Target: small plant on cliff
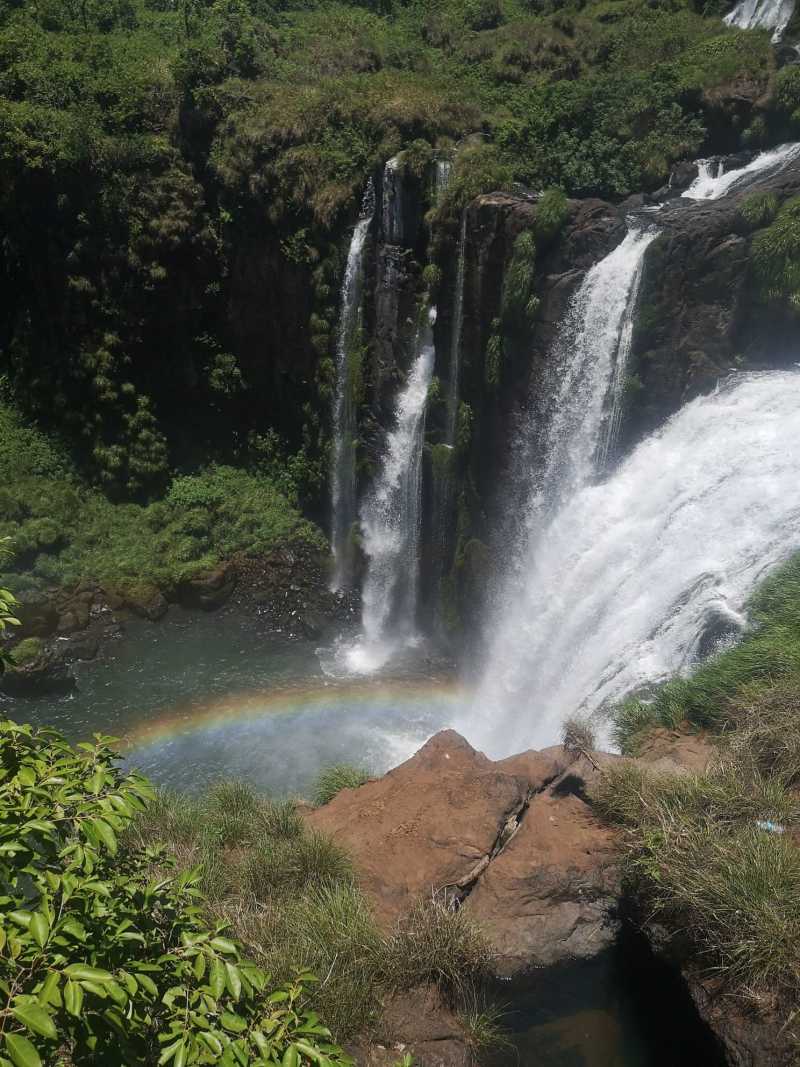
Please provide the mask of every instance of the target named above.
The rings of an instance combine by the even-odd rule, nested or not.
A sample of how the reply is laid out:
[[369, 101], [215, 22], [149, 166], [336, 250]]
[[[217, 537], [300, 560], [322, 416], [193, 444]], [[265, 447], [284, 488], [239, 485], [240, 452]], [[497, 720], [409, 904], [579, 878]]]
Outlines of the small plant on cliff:
[[562, 744], [567, 753], [571, 755], [589, 755], [597, 749], [596, 734], [593, 724], [586, 718], [575, 716], [570, 716], [564, 722], [562, 729]]
[[762, 299], [768, 301], [783, 301], [796, 311], [800, 311], [800, 197], [795, 197], [785, 203], [770, 226], [755, 235], [752, 243], [753, 267]]
[[197, 872], [175, 873], [164, 851], [136, 844], [125, 832], [137, 814], [145, 813], [155, 795], [144, 778], [122, 772], [107, 737], [73, 748], [54, 732], [3, 721], [0, 725], [0, 875], [0, 910], [0, 1061], [19, 1067], [37, 1067], [65, 1056], [71, 1063], [172, 1064], [322, 1064], [349, 1063], [315, 1015], [303, 1008], [312, 979], [305, 973], [276, 990], [260, 967], [246, 960], [222, 927], [204, 919]]
[[345, 788], [357, 788], [370, 780], [370, 773], [365, 769], [346, 764], [337, 764], [324, 769], [317, 778], [313, 791], [313, 797], [315, 805], [322, 806], [328, 803]]
[[536, 241], [532, 231], [524, 231], [515, 238], [512, 256], [504, 276], [501, 305], [503, 322], [507, 329], [518, 330], [522, 328], [534, 318], [538, 310], [539, 302], [534, 292], [536, 257]]
[[569, 207], [566, 195], [560, 188], [553, 187], [544, 192], [537, 204], [535, 221], [536, 237], [545, 242], [549, 242], [560, 232], [569, 215]]
[[778, 212], [779, 204], [777, 197], [771, 192], [755, 192], [744, 198], [739, 207], [739, 213], [748, 225], [755, 229], [768, 225], [772, 222]]

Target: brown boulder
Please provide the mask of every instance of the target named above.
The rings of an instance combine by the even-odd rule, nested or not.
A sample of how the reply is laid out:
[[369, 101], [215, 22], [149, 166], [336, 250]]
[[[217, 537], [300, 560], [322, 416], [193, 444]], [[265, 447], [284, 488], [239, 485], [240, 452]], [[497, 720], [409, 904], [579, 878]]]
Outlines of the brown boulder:
[[586, 787], [597, 770], [582, 757], [541, 793], [534, 795], [514, 837], [489, 865], [463, 906], [481, 926], [498, 954], [494, 966], [498, 974], [510, 976], [567, 959], [587, 959], [610, 946], [618, 933], [617, 905], [620, 889], [614, 833], [596, 818], [585, 799]]
[[372, 903], [378, 920], [389, 929], [417, 898], [437, 890], [467, 886], [487, 862], [508, 823], [525, 807], [531, 793], [558, 775], [561, 766], [554, 756], [532, 754], [508, 769], [479, 753], [454, 731], [444, 731], [434, 736], [415, 756], [385, 776], [356, 790], [344, 790], [328, 805], [314, 812], [308, 819], [315, 828], [335, 836], [353, 856], [363, 890]]
[[34, 637], [46, 637], [52, 635], [56, 630], [59, 620], [59, 612], [52, 598], [46, 594], [40, 593], [30, 593], [21, 597], [20, 603], [15, 607], [15, 612], [21, 624], [17, 631], [19, 638]]

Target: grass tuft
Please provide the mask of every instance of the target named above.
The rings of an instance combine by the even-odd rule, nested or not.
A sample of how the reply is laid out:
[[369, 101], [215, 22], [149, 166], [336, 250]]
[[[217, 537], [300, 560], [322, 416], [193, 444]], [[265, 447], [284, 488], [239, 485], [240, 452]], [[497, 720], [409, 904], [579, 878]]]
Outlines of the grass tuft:
[[370, 774], [366, 769], [346, 764], [337, 764], [324, 769], [317, 778], [313, 791], [313, 799], [316, 806], [323, 806], [331, 801], [345, 788], [357, 788], [370, 780]]

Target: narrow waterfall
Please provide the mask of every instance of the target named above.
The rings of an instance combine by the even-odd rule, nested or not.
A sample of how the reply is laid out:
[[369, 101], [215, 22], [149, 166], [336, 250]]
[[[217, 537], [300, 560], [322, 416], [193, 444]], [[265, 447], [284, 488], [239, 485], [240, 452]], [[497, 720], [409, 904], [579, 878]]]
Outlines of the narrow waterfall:
[[531, 433], [544, 423], [543, 460], [534, 472], [527, 472], [530, 493], [524, 506], [527, 531], [530, 536], [542, 520], [557, 504], [596, 476], [604, 438], [611, 444], [623, 378], [631, 339], [633, 310], [637, 298], [645, 252], [657, 235], [657, 229], [632, 229], [615, 250], [592, 268], [574, 296], [563, 321], [549, 362], [548, 377], [541, 391], [545, 399], [533, 413]]
[[450, 446], [454, 446], [459, 394], [459, 387], [465, 291], [467, 220], [467, 211], [463, 210], [457, 254], [457, 266], [454, 297], [446, 417], [446, 443]]
[[503, 753], [557, 741], [563, 716], [580, 710], [588, 714], [654, 680], [662, 679], [691, 666], [709, 625], [722, 616], [740, 625], [747, 597], [769, 569], [796, 549], [800, 535], [800, 509], [795, 491], [800, 473], [800, 372], [769, 372], [731, 376], [716, 393], [692, 401], [638, 448], [606, 482], [582, 487], [552, 515], [545, 538], [529, 556], [524, 587], [514, 595], [466, 728], [474, 744]]
[[773, 29], [772, 42], [779, 43], [794, 12], [795, 0], [741, 0], [723, 20], [727, 25], [745, 29]]
[[375, 205], [374, 188], [370, 179], [362, 205], [361, 214], [351, 238], [341, 293], [339, 324], [336, 349], [337, 380], [333, 406], [333, 445], [331, 471], [332, 519], [331, 537], [334, 565], [331, 588], [337, 591], [352, 581], [353, 558], [352, 528], [357, 516], [355, 463], [356, 411], [353, 394], [354, 379], [358, 370], [354, 348], [359, 342], [363, 280], [363, 259], [365, 242], [373, 218]]
[[443, 197], [449, 185], [452, 169], [452, 160], [449, 158], [438, 158], [435, 164], [435, 202], [439, 203]]
[[402, 179], [401, 170], [401, 161], [399, 157], [393, 157], [386, 162], [383, 169], [382, 188], [382, 219], [383, 243], [391, 245], [399, 245], [403, 243]]
[[419, 560], [421, 477], [425, 408], [434, 365], [433, 327], [436, 319], [436, 308], [431, 308], [418, 332], [415, 358], [406, 382], [397, 399], [394, 429], [388, 435], [381, 471], [371, 492], [360, 507], [363, 547], [368, 563], [362, 595], [362, 635], [355, 645], [343, 650], [346, 669], [357, 672], [370, 672], [383, 666], [398, 648], [415, 640]]
[[724, 196], [735, 187], [739, 191], [748, 184], [755, 182], [763, 175], [781, 172], [789, 163], [800, 157], [800, 143], [790, 143], [771, 150], [760, 153], [747, 165], [724, 173], [722, 165], [715, 167], [707, 161], [699, 161], [698, 166], [699, 170], [698, 177], [681, 196], [695, 200], [715, 200]]

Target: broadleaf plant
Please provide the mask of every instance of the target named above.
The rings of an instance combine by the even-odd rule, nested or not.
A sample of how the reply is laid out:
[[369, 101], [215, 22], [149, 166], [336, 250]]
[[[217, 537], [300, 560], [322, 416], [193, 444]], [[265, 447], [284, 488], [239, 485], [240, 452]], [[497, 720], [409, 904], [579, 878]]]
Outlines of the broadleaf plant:
[[120, 770], [112, 739], [96, 735], [94, 742], [71, 747], [57, 732], [0, 721], [0, 1066], [33, 1067], [65, 1061], [78, 1065], [106, 1062], [182, 1067], [212, 1063], [227, 1067], [263, 1067], [283, 1064], [348, 1067], [351, 1063], [314, 1012], [305, 1009], [306, 991], [315, 978], [307, 973], [275, 989], [262, 969], [243, 958], [238, 945], [206, 920], [196, 872], [177, 872], [161, 849], [133, 847], [124, 831], [153, 798], [153, 790], [144, 777]]

